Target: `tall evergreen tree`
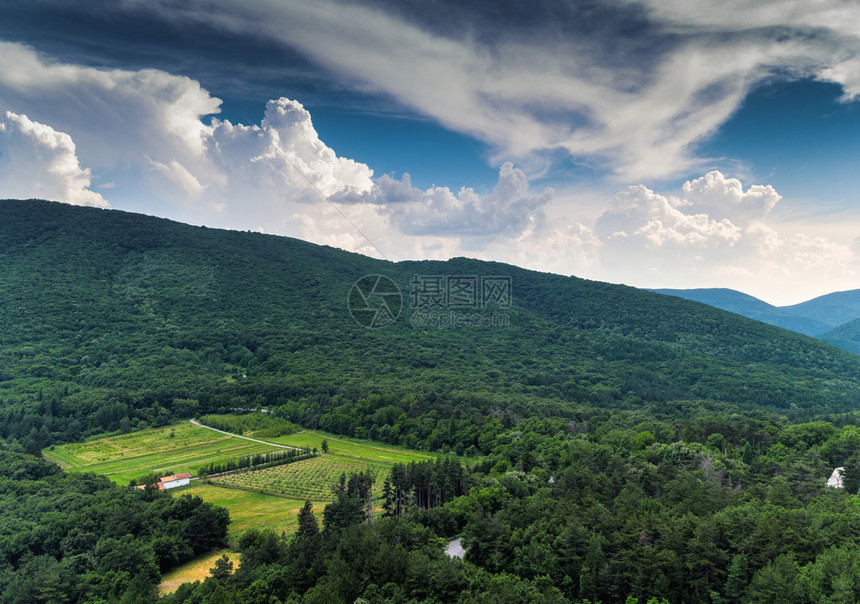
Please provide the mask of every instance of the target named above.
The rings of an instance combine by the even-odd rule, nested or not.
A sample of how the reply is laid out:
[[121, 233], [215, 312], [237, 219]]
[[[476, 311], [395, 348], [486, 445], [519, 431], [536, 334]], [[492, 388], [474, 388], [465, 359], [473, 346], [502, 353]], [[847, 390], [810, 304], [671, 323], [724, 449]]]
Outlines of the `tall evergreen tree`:
[[310, 500], [306, 500], [298, 515], [298, 534], [299, 534], [305, 537], [311, 537], [317, 534], [319, 530], [317, 520], [313, 512], [313, 506]]

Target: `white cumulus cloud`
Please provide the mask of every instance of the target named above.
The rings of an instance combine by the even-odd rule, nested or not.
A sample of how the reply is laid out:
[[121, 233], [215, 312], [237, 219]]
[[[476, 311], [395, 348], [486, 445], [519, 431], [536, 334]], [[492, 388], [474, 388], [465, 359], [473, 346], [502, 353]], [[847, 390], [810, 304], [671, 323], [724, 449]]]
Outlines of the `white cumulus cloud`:
[[530, 190], [527, 175], [510, 162], [506, 162], [500, 167], [498, 181], [492, 191], [483, 195], [476, 193], [473, 188], [463, 187], [456, 194], [447, 187], [432, 187], [426, 190], [414, 188], [407, 173], [400, 181], [383, 174], [371, 189], [360, 195], [342, 195], [333, 197], [334, 201], [343, 202], [359, 201], [384, 207], [382, 212], [405, 233], [415, 235], [446, 233], [450, 235], [479, 236], [494, 235], [509, 227], [518, 232], [523, 230], [527, 221], [534, 218], [552, 198], [552, 190], [547, 188], [537, 192]]
[[90, 170], [81, 168], [74, 143], [69, 135], [55, 130], [49, 126], [32, 120], [28, 116], [6, 111], [4, 120], [0, 120], [0, 194], [8, 198], [42, 198], [77, 205], [108, 207], [108, 203], [100, 194], [89, 189], [91, 182]]
[[639, 184], [615, 195], [607, 211], [596, 220], [594, 232], [600, 243], [600, 276], [644, 287], [731, 287], [774, 301], [800, 301], [806, 292], [824, 293], [840, 289], [849, 289], [860, 275], [860, 257], [856, 243], [788, 231], [771, 219], [770, 212], [782, 198], [770, 185], [755, 185], [744, 188], [739, 179], [729, 178], [717, 170], [684, 183], [680, 195], [663, 195]]
[[200, 118], [219, 111], [221, 101], [213, 97], [192, 79], [152, 69], [137, 70], [103, 69], [58, 62], [39, 54], [28, 46], [10, 42], [0, 42], [0, 108], [25, 113], [32, 119], [69, 134], [75, 142], [79, 153], [92, 169], [114, 168], [125, 163], [137, 163], [147, 156], [168, 166], [173, 159], [183, 164], [204, 152], [204, 141], [210, 129]]
[[258, 188], [277, 188], [283, 196], [290, 189], [299, 190], [313, 188], [321, 195], [327, 197], [344, 191], [362, 193], [371, 190], [373, 171], [366, 165], [347, 158], [340, 157], [320, 139], [313, 125], [310, 113], [297, 101], [283, 98], [267, 102], [264, 118], [260, 124], [251, 126], [235, 125], [226, 120], [213, 120], [211, 136], [207, 138], [207, 155], [227, 178], [226, 185], [241, 182], [243, 186]]

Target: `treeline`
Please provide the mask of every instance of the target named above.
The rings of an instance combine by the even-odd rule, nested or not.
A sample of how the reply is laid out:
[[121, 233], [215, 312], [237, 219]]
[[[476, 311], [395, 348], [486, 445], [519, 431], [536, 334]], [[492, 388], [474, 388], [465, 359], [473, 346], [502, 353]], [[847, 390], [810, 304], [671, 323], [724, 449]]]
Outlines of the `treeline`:
[[119, 487], [104, 477], [91, 474], [65, 474], [58, 466], [28, 454], [0, 449], [0, 602], [34, 604], [53, 602], [153, 602], [162, 573], [202, 553], [225, 544], [229, 515], [227, 510], [203, 502], [199, 497], [187, 495], [174, 497], [155, 491], [141, 491]]
[[204, 477], [217, 474], [284, 465], [312, 457], [317, 454], [307, 448], [300, 449], [288, 449], [245, 456], [219, 463], [213, 462], [198, 469], [199, 475]]
[[[468, 260], [385, 264], [365, 257], [286, 238], [204, 229], [122, 212], [97, 212], [39, 201], [1, 201], [0, 206], [0, 292], [4, 301], [0, 313], [0, 438], [16, 442], [34, 454], [53, 443], [77, 440], [97, 433], [139, 430], [193, 416], [267, 407], [276, 414], [249, 413], [242, 421], [270, 423], [223, 426], [229, 431], [256, 431], [265, 438], [300, 425], [336, 433], [469, 456], [487, 452], [498, 420], [505, 429], [526, 417], [552, 417], [575, 420], [573, 408], [590, 407], [632, 410], [691, 398], [730, 404], [743, 411], [755, 406], [796, 419], [860, 406], [857, 357], [813, 340], [687, 301], [622, 287]], [[431, 330], [414, 327], [403, 321], [375, 333], [353, 322], [344, 303], [351, 286], [359, 276], [386, 273], [407, 293], [413, 275], [507, 275], [514, 283], [510, 325], [504, 328]]]
[[325, 604], [336, 602], [363, 602], [383, 604], [389, 602], [466, 602], [519, 604], [525, 602], [564, 602], [562, 592], [544, 579], [532, 580], [509, 574], [493, 574], [479, 567], [449, 558], [443, 551], [443, 542], [432, 530], [408, 517], [390, 517], [370, 522], [368, 502], [372, 497], [373, 474], [367, 471], [342, 477], [333, 487], [334, 501], [325, 506], [321, 529], [308, 500], [299, 513], [297, 532], [291, 539], [270, 530], [249, 530], [240, 538], [241, 562], [237, 569], [226, 558], [218, 562], [205, 580], [182, 584], [175, 592], [160, 599], [161, 604], [205, 602], [303, 602]]
[[[254, 554], [231, 575], [182, 588], [168, 602], [192, 602], [217, 589], [244, 601], [259, 593], [283, 601], [322, 602], [352, 601], [515, 602], [717, 602], [721, 604], [786, 602], [792, 604], [860, 601], [860, 500], [854, 490], [825, 488], [824, 483], [834, 467], [845, 463], [849, 475], [860, 471], [860, 433], [856, 414], [833, 416], [831, 420], [785, 425], [768, 418], [732, 413], [705, 414], [681, 424], [652, 414], [608, 412], [606, 417], [572, 422], [532, 419], [500, 432], [493, 444], [493, 453], [462, 473], [464, 493], [450, 498], [431, 488], [428, 508], [419, 507], [415, 498], [398, 513], [368, 519], [367, 500], [372, 478], [344, 477], [335, 488], [335, 501], [324, 510], [322, 531], [317, 529], [307, 504], [296, 537], [287, 541], [260, 532], [245, 544]], [[454, 483], [451, 461], [441, 460], [397, 467], [387, 483], [414, 495], [416, 485]], [[444, 540], [461, 535], [466, 562], [449, 559], [443, 552]]]
[[383, 504], [384, 516], [402, 516], [412, 503], [420, 509], [427, 509], [441, 505], [468, 492], [469, 484], [469, 469], [464, 469], [457, 459], [449, 457], [444, 459], [438, 458], [434, 461], [412, 462], [405, 464], [395, 464], [383, 486]]

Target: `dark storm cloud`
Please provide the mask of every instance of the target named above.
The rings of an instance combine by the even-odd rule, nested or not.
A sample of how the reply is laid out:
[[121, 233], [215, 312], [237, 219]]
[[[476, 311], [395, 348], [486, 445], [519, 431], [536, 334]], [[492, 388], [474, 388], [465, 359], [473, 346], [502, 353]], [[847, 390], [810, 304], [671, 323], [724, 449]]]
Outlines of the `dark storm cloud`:
[[[182, 23], [170, 20], [168, 7], [156, 12], [143, 6], [99, 0], [83, 3], [51, 2], [47, 1], [23, 3], [5, 0], [0, 3], [0, 39], [25, 43], [58, 60], [91, 67], [125, 69], [159, 69], [195, 79], [227, 100], [252, 102], [260, 108], [270, 99], [285, 95], [323, 104], [332, 98], [333, 89], [350, 97], [350, 92], [332, 84], [332, 77], [288, 45], [274, 43], [269, 39], [212, 26], [204, 22]], [[365, 102], [362, 94], [353, 94], [355, 104]]]

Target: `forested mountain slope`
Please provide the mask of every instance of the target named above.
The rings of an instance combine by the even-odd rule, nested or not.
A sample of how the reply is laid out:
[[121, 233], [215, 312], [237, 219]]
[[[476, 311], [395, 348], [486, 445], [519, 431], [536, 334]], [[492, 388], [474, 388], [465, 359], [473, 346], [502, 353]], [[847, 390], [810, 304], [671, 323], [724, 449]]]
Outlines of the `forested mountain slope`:
[[[162, 571], [222, 538], [227, 515], [193, 498], [116, 487], [93, 476], [80, 479], [17, 451], [15, 441], [33, 453], [49, 443], [108, 430], [126, 431], [204, 412], [268, 405], [275, 415], [308, 427], [471, 456], [459, 491], [428, 467], [462, 470], [458, 461], [444, 459], [392, 473], [381, 517], [365, 518], [366, 496], [345, 477], [318, 526], [308, 502], [294, 538], [253, 530], [240, 539], [241, 563], [234, 573], [225, 561], [203, 583], [186, 584], [162, 602], [389, 602], [647, 602], [804, 602], [860, 599], [860, 511], [856, 494], [860, 484], [860, 357], [816, 340], [691, 301], [629, 288], [460, 258], [445, 262], [386, 262], [282, 237], [198, 228], [151, 217], [34, 201], [1, 201], [0, 206], [0, 439], [5, 475], [0, 477], [0, 573], [3, 601], [27, 603], [82, 600], [151, 602]], [[444, 538], [463, 536], [465, 562], [444, 555]], [[845, 467], [843, 490], [823, 486], [835, 466]]]
[[822, 335], [821, 339], [841, 348], [860, 354], [860, 318], [837, 327]]
[[[387, 262], [283, 237], [194, 227], [153, 217], [31, 200], [0, 203], [0, 437], [15, 437], [33, 451], [51, 442], [116, 428], [124, 418], [133, 426], [162, 423], [200, 411], [263, 405], [278, 406], [293, 421], [332, 431], [433, 448], [482, 446], [470, 415], [474, 412], [515, 419], [532, 415], [569, 416], [572, 403], [633, 409], [648, 406], [658, 411], [670, 400], [698, 399], [809, 414], [860, 406], [860, 358], [821, 342], [693, 302], [627, 287], [529, 271], [506, 265], [460, 258], [445, 262]], [[389, 326], [369, 330], [354, 319], [347, 304], [355, 304], [353, 283], [373, 273], [391, 278], [401, 293], [400, 317]], [[507, 282], [510, 298], [471, 304], [453, 289], [472, 279], [480, 286], [495, 277]], [[432, 319], [455, 320], [460, 315], [505, 325], [437, 326]], [[427, 300], [435, 282], [447, 297], [433, 309]]]
[[833, 292], [804, 302], [780, 308], [797, 316], [804, 316], [819, 320], [833, 326], [841, 325], [856, 319], [860, 317], [860, 290], [850, 290], [846, 291]]

